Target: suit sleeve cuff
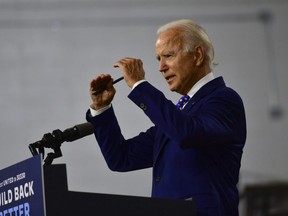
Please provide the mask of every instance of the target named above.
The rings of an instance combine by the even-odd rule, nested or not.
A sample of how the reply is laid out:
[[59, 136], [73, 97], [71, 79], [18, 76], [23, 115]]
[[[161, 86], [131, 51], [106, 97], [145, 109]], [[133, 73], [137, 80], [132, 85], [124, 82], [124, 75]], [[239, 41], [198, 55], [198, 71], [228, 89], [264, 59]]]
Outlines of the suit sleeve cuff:
[[141, 81], [137, 81], [132, 87], [132, 90], [138, 86], [140, 84], [144, 82], [146, 82], [146, 80], [139, 80]]
[[102, 113], [109, 109], [112, 105], [110, 103], [109, 105], [98, 110], [94, 110], [93, 108], [89, 107], [90, 111], [92, 117], [94, 117], [101, 114]]

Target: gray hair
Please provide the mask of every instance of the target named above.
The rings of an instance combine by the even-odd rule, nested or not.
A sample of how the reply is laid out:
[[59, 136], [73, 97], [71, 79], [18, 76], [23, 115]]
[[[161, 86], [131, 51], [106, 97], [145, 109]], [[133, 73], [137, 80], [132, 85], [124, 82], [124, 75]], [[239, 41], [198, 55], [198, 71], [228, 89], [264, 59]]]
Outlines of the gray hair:
[[211, 41], [207, 34], [203, 28], [193, 21], [188, 19], [182, 19], [180, 20], [173, 21], [162, 26], [157, 30], [157, 35], [168, 30], [173, 29], [177, 29], [181, 30], [183, 39], [184, 47], [185, 51], [190, 52], [194, 49], [195, 46], [200, 44], [204, 47], [208, 65], [209, 65], [211, 71], [217, 64], [213, 62], [214, 58], [214, 49]]

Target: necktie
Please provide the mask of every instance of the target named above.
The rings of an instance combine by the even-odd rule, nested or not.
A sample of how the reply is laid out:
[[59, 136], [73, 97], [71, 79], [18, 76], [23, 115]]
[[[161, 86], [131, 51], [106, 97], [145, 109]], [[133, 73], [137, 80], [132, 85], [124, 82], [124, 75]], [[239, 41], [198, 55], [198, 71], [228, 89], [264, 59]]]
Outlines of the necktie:
[[183, 95], [180, 99], [176, 105], [177, 108], [181, 110], [182, 110], [185, 104], [189, 101], [190, 97], [187, 95]]

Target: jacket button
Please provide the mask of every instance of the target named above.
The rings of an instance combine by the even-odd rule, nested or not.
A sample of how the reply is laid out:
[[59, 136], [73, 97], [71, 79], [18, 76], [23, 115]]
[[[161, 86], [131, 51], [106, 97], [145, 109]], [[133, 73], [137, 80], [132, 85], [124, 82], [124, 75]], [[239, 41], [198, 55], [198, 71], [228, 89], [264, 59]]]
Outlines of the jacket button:
[[158, 176], [156, 178], [155, 176], [155, 181], [158, 182], [160, 182], [161, 178], [162, 177]]
[[143, 103], [140, 103], [140, 108], [144, 110], [147, 110], [147, 106]]

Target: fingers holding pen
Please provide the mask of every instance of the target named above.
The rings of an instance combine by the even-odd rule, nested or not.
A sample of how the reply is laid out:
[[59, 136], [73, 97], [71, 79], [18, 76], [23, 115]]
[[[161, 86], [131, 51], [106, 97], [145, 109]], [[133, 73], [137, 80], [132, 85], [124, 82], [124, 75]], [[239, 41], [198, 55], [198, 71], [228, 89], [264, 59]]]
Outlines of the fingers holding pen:
[[106, 88], [110, 81], [112, 85], [112, 79], [111, 75], [107, 74], [102, 74], [98, 76], [91, 80], [90, 84], [90, 88], [92, 91], [96, 91], [97, 89], [105, 87]]
[[98, 76], [91, 80], [90, 85], [90, 95], [93, 102], [94, 103], [90, 106], [93, 108], [96, 110], [97, 110], [110, 104], [113, 99], [116, 92], [116, 91], [112, 83], [113, 79], [112, 79], [111, 75], [107, 74], [102, 74]]
[[[90, 90], [89, 88], [91, 98], [94, 103], [90, 106], [96, 110], [97, 110], [110, 104], [112, 101], [116, 92], [116, 91], [113, 85], [114, 84], [113, 79], [110, 74], [102, 74], [91, 80], [90, 85]], [[135, 83], [145, 78], [145, 72], [143, 68], [143, 63], [140, 59], [132, 58], [123, 58], [115, 63], [113, 67], [117, 68], [119, 67], [122, 71], [123, 76], [128, 86], [132, 88]], [[121, 77], [115, 81], [115, 83], [123, 79]]]
[[114, 65], [115, 68], [119, 67], [122, 71], [123, 76], [126, 82], [129, 87], [132, 87], [137, 81], [142, 80], [145, 78], [145, 72], [143, 68], [143, 63], [141, 59], [126, 57], [116, 62]]

